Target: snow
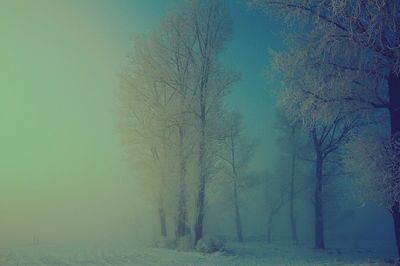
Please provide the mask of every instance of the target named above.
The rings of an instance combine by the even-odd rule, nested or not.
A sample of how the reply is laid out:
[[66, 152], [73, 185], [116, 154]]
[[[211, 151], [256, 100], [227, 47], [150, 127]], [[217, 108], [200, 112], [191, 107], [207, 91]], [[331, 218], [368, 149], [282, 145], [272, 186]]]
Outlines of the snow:
[[35, 266], [57, 266], [61, 265], [76, 266], [115, 265], [193, 265], [271, 265], [275, 266], [282, 265], [392, 265], [384, 262], [386, 258], [393, 257], [393, 252], [383, 251], [375, 251], [368, 249], [359, 250], [354, 248], [340, 249], [328, 249], [324, 251], [320, 251], [309, 248], [284, 245], [269, 244], [262, 242], [248, 242], [244, 243], [227, 243], [226, 247], [227, 251], [210, 254], [204, 254], [196, 252], [185, 252], [165, 249], [144, 247], [94, 247], [84, 247], [48, 246], [44, 245], [5, 250], [0, 252], [0, 266]]

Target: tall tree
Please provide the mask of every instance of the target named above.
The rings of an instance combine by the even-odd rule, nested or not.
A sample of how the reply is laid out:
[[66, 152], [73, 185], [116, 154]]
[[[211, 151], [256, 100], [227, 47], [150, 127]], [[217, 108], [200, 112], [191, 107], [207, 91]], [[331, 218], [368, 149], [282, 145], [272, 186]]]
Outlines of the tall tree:
[[[301, 119], [306, 129], [309, 130], [310, 137], [313, 148], [315, 168], [315, 174], [313, 200], [314, 210], [314, 232], [315, 248], [321, 249], [325, 249], [324, 232], [323, 201], [324, 165], [326, 158], [336, 151], [347, 141], [352, 130], [360, 124], [358, 117], [336, 109], [335, 115], [330, 114], [329, 119], [324, 117], [324, 113], [316, 112], [310, 105], [316, 109], [314, 102], [310, 103], [308, 96], [308, 87], [304, 77], [291, 76], [288, 72], [293, 71], [287, 66], [276, 63], [275, 67], [286, 77], [290, 75], [291, 79], [285, 79], [285, 87], [281, 92], [278, 97], [281, 108], [287, 111], [287, 115], [292, 123], [296, 123]], [[305, 108], [312, 110], [311, 115], [307, 117], [303, 116], [299, 111]], [[313, 81], [313, 86], [323, 86], [321, 81], [314, 77], [317, 80]]]
[[190, 109], [191, 98], [189, 92], [190, 88], [193, 87], [193, 74], [195, 71], [195, 67], [191, 58], [190, 49], [194, 44], [194, 38], [189, 34], [187, 34], [187, 29], [185, 26], [185, 21], [182, 21], [182, 10], [177, 10], [165, 19], [160, 32], [158, 32], [158, 37], [155, 41], [158, 54], [157, 67], [163, 66], [167, 70], [157, 74], [161, 77], [162, 82], [166, 84], [179, 100], [178, 109], [174, 121], [178, 136], [177, 146], [178, 146], [179, 167], [178, 194], [177, 203], [176, 226], [175, 234], [177, 239], [181, 238], [190, 233], [187, 205], [188, 199], [187, 175], [188, 159], [192, 152], [192, 143], [188, 143], [188, 134], [193, 134], [193, 119], [193, 115]]
[[194, 231], [194, 243], [196, 244], [203, 235], [203, 221], [205, 213], [206, 183], [209, 176], [209, 167], [211, 154], [207, 153], [208, 140], [212, 133], [212, 129], [209, 124], [210, 115], [217, 114], [215, 110], [221, 103], [222, 99], [229, 91], [230, 85], [238, 79], [237, 74], [223, 67], [219, 62], [218, 57], [231, 35], [232, 29], [232, 23], [227, 6], [221, 0], [207, 0], [203, 1], [197, 0], [192, 0], [187, 3], [185, 11], [184, 22], [187, 25], [189, 33], [194, 37], [194, 44], [189, 51], [191, 59], [196, 68], [196, 72], [192, 89], [192, 95], [194, 95], [193, 113], [197, 119], [197, 123], [199, 134], [198, 154], [199, 182], [196, 204], [196, 209]]
[[314, 238], [315, 247], [321, 249], [325, 249], [324, 232], [323, 198], [324, 170], [324, 163], [328, 156], [338, 150], [339, 147], [344, 144], [348, 137], [350, 132], [354, 127], [355, 123], [343, 123], [343, 117], [339, 116], [333, 122], [332, 124], [320, 126], [315, 125], [310, 129], [310, 133], [314, 149], [315, 159], [315, 183], [313, 199], [315, 219], [314, 220]]
[[[196, 210], [194, 216], [194, 244], [203, 236], [203, 221], [205, 212], [206, 182], [210, 177], [213, 154], [209, 152], [214, 136], [214, 121], [221, 117], [221, 106], [223, 97], [229, 93], [229, 86], [238, 79], [237, 74], [223, 67], [219, 62], [218, 57], [231, 35], [232, 25], [227, 7], [220, 1], [206, 1], [192, 0], [185, 2], [183, 6], [171, 12], [163, 22], [159, 29], [143, 38], [136, 41], [135, 54], [130, 68], [125, 76], [131, 76], [130, 80], [138, 80], [134, 84], [130, 83], [127, 87], [132, 88], [136, 103], [132, 103], [131, 108], [137, 109], [136, 105], [145, 107], [138, 117], [142, 120], [141, 116], [147, 117], [159, 108], [151, 101], [155, 97], [159, 98], [161, 102], [169, 107], [159, 112], [160, 116], [153, 116], [160, 121], [156, 122], [168, 133], [168, 145], [176, 159], [172, 164], [177, 176], [176, 225], [175, 235], [178, 239], [190, 233], [188, 209], [187, 205], [191, 194], [195, 194]], [[188, 171], [189, 159], [197, 163], [198, 175], [196, 192], [188, 193]], [[145, 138], [149, 139], [153, 132], [149, 134], [143, 134]], [[163, 130], [154, 130], [159, 133]]]
[[[176, 181], [177, 189], [176, 209], [172, 212], [175, 216], [176, 226], [175, 235], [177, 239], [190, 232], [186, 205], [188, 200], [187, 185], [187, 169], [192, 146], [186, 141], [188, 133], [193, 133], [193, 127], [189, 122], [192, 116], [187, 103], [187, 94], [191, 79], [191, 74], [194, 70], [189, 57], [185, 54], [187, 42], [183, 42], [181, 34], [183, 34], [182, 23], [178, 21], [175, 13], [165, 18], [160, 28], [149, 34], [136, 38], [133, 52], [130, 57], [130, 61], [121, 74], [121, 81], [122, 101], [125, 109], [124, 116], [126, 123], [126, 135], [135, 138], [140, 139], [142, 143], [149, 143], [152, 156], [158, 162], [162, 161], [164, 166], [168, 157], [168, 167], [173, 170], [168, 172], [157, 164], [149, 168], [159, 171], [162, 176], [170, 175], [177, 176], [177, 180], [170, 176], [168, 184], [164, 182], [161, 187], [174, 186], [172, 181]], [[160, 208], [160, 217], [165, 217], [165, 208]], [[168, 196], [172, 202], [174, 192], [170, 190]], [[160, 141], [161, 139], [163, 157], [160, 157]], [[140, 132], [139, 136], [134, 132]], [[167, 229], [162, 228], [163, 232]], [[138, 150], [132, 152], [138, 153]]]
[[290, 129], [290, 137], [292, 141], [291, 167], [289, 168], [291, 169], [290, 174], [290, 179], [289, 200], [289, 216], [292, 241], [293, 244], [298, 244], [298, 237], [297, 232], [296, 221], [294, 211], [295, 205], [294, 207], [295, 199], [295, 178], [296, 174], [297, 152], [297, 144], [296, 139], [297, 135], [296, 133], [297, 129], [296, 125], [292, 125]]
[[[123, 143], [136, 174], [142, 176], [149, 189], [153, 192], [157, 205], [160, 222], [160, 227], [161, 235], [166, 236], [167, 232], [165, 202], [168, 195], [167, 176], [173, 174], [173, 169], [168, 166], [172, 157], [167, 154], [170, 143], [169, 117], [173, 108], [171, 108], [172, 102], [168, 100], [170, 97], [163, 97], [169, 94], [167, 88], [150, 79], [146, 76], [141, 74], [142, 66], [135, 63], [126, 67], [121, 74], [121, 124]], [[142, 44], [138, 44], [138, 50]]]

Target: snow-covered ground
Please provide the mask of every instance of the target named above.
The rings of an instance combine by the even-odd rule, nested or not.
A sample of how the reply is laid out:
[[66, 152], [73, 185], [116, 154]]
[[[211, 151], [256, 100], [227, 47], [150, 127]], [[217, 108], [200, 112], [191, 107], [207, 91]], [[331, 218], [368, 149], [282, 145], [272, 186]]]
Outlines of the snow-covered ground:
[[108, 265], [209, 265], [270, 265], [274, 266], [283, 265], [393, 265], [385, 262], [385, 258], [394, 257], [392, 252], [350, 249], [328, 249], [324, 251], [317, 251], [310, 248], [287, 246], [289, 245], [273, 245], [260, 242], [252, 242], [243, 244], [233, 243], [227, 243], [227, 253], [202, 254], [195, 252], [186, 252], [164, 249], [139, 247], [131, 248], [104, 248], [94, 247], [88, 248], [44, 246], [27, 247], [16, 249], [2, 250], [0, 254], [0, 266], [25, 266], [31, 265], [52, 266], [77, 265], [81, 266]]

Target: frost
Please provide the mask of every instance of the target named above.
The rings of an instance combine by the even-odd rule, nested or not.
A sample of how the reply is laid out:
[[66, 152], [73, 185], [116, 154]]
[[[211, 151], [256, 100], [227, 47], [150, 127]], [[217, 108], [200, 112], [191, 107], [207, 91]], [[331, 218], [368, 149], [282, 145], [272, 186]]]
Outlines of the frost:
[[393, 203], [400, 200], [400, 185], [397, 181], [399, 177], [399, 134], [395, 135], [392, 139], [376, 134], [358, 136], [346, 145], [346, 155], [345, 166], [349, 172], [353, 174], [356, 178], [356, 182], [361, 191], [360, 196], [364, 202], [372, 199], [380, 205], [389, 209], [393, 206]]

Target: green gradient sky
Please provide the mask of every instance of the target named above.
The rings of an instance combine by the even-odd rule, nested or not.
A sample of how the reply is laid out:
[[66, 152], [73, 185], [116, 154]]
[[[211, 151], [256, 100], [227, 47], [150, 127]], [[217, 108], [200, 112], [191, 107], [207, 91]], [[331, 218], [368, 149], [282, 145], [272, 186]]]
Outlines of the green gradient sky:
[[[120, 222], [125, 213], [141, 203], [134, 195], [135, 186], [124, 162], [116, 128], [116, 103], [115, 91], [118, 85], [116, 74], [132, 44], [132, 36], [151, 30], [158, 25], [167, 8], [174, 5], [176, 1], [108, 0], [35, 0], [0, 0], [0, 141], [1, 145], [0, 162], [0, 242], [16, 238], [26, 239], [36, 233], [58, 231], [63, 227], [67, 233], [75, 222], [71, 217], [80, 216], [79, 223], [93, 224], [96, 219], [96, 228], [101, 229]], [[226, 62], [235, 65], [242, 74], [242, 81], [235, 86], [235, 91], [229, 100], [230, 104], [243, 111], [250, 134], [262, 140], [262, 149], [258, 154], [255, 167], [262, 168], [271, 162], [273, 135], [270, 130], [272, 106], [273, 102], [266, 92], [262, 72], [266, 62], [268, 47], [280, 45], [267, 40], [274, 32], [263, 26], [267, 21], [261, 14], [248, 11], [242, 1], [232, 1], [232, 13], [234, 17], [236, 30], [235, 38], [224, 56]]]

